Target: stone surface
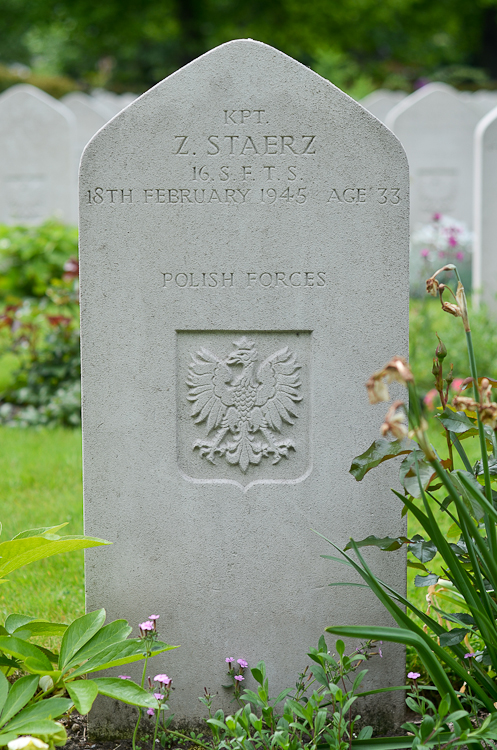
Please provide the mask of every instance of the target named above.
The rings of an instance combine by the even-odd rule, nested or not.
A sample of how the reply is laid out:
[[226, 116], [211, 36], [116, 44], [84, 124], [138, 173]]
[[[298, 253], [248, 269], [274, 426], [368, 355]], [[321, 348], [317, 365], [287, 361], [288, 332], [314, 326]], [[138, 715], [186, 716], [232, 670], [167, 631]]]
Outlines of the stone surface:
[[70, 223], [76, 223], [77, 205], [75, 172], [76, 126], [74, 115], [62, 104], [45, 93], [30, 85], [22, 84], [10, 88], [0, 96], [0, 223], [38, 223], [52, 216]]
[[380, 121], [384, 122], [388, 113], [400, 102], [406, 97], [406, 93], [401, 91], [393, 91], [382, 89], [373, 92], [360, 100], [360, 104], [364, 107]]
[[497, 313], [497, 252], [496, 248], [497, 226], [497, 106], [480, 122], [475, 133], [475, 189], [474, 193], [475, 231], [473, 259], [473, 288], [478, 299], [481, 295], [495, 317]]
[[473, 93], [465, 92], [460, 92], [460, 99], [470, 106], [480, 118], [482, 118], [497, 106], [497, 92], [481, 90]]
[[409, 162], [411, 185], [411, 225], [414, 230], [429, 222], [435, 212], [446, 214], [472, 227], [473, 199], [473, 136], [479, 117], [458, 95], [452, 88], [443, 84], [435, 83], [427, 85], [401, 102], [387, 114], [386, 124], [397, 136], [405, 148]]
[[[319, 557], [334, 551], [311, 530], [318, 529], [343, 548], [350, 537], [404, 533], [400, 504], [389, 488], [398, 484], [397, 468], [385, 465], [357, 484], [348, 472], [352, 459], [377, 438], [386, 408], [368, 406], [364, 382], [395, 353], [407, 354], [408, 304], [408, 166], [398, 139], [360, 105], [307, 68], [269, 46], [242, 39], [216, 48], [152, 88], [106, 125], [87, 146], [81, 162], [80, 194], [85, 530], [115, 543], [86, 557], [87, 607], [106, 607], [109, 617], [126, 617], [136, 625], [152, 613], [160, 615], [160, 632], [165, 641], [182, 647], [157, 659], [149, 674], [166, 671], [176, 686], [171, 706], [177, 722], [194, 722], [205, 713], [197, 699], [205, 686], [222, 694], [227, 657], [266, 661], [272, 694], [293, 684], [308, 660], [306, 654], [329, 624], [385, 624], [389, 618], [373, 595], [362, 589], [328, 588], [328, 583], [347, 579], [347, 569]], [[388, 645], [383, 660], [370, 661], [373, 684], [403, 684], [403, 649]], [[401, 553], [365, 553], [379, 575], [401, 591], [405, 588], [405, 559]], [[94, 718], [93, 732], [116, 730], [126, 715], [102, 704]], [[403, 698], [397, 694], [374, 709], [398, 720]], [[229, 696], [221, 696], [218, 704], [233, 711]]]
[[69, 108], [73, 113], [76, 119], [77, 135], [77, 147], [76, 152], [78, 167], [81, 155], [85, 147], [89, 141], [98, 130], [105, 125], [109, 118], [107, 111], [103, 105], [93, 98], [81, 92], [73, 92], [62, 98], [63, 104]]

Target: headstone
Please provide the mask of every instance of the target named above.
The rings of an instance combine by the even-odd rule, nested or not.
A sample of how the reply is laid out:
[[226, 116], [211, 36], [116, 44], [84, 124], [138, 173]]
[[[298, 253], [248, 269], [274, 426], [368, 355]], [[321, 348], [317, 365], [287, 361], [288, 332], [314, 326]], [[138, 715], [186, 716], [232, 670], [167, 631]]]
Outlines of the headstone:
[[446, 214], [472, 227], [473, 171], [473, 136], [479, 117], [468, 105], [463, 102], [452, 88], [443, 84], [435, 83], [427, 85], [401, 102], [391, 110], [386, 119], [386, 124], [398, 137], [406, 151], [409, 162], [411, 185], [411, 225], [414, 230], [428, 223], [435, 213]]
[[487, 91], [481, 90], [473, 93], [463, 92], [459, 95], [462, 101], [469, 105], [480, 118], [482, 118], [497, 106], [497, 93], [493, 91]]
[[108, 120], [107, 110], [96, 100], [81, 92], [73, 92], [62, 98], [63, 104], [69, 108], [73, 113], [76, 119], [77, 135], [77, 156], [78, 166], [82, 152], [89, 141], [93, 136]]
[[76, 126], [74, 115], [62, 104], [45, 93], [30, 85], [22, 84], [10, 88], [0, 96], [0, 222], [11, 224], [36, 224], [52, 216], [69, 223], [76, 223], [77, 203], [74, 165], [76, 144]]
[[391, 110], [395, 106], [407, 96], [405, 92], [399, 91], [392, 91], [384, 89], [380, 89], [373, 92], [360, 100], [360, 104], [378, 119], [383, 122], [385, 121], [387, 115]]
[[130, 104], [138, 98], [138, 95], [128, 92], [121, 95], [120, 94], [119, 100], [122, 108], [124, 108]]
[[[197, 699], [204, 686], [222, 694], [227, 656], [266, 663], [273, 694], [293, 684], [308, 660], [306, 654], [328, 625], [390, 622], [374, 595], [326, 585], [344, 579], [344, 568], [321, 560], [331, 549], [310, 529], [318, 529], [343, 547], [350, 537], [405, 533], [392, 487], [398, 471], [385, 466], [358, 486], [348, 472], [352, 459], [377, 437], [385, 410], [368, 406], [364, 385], [367, 377], [395, 354], [407, 354], [408, 308], [408, 166], [398, 139], [360, 105], [303, 65], [263, 43], [239, 39], [212, 50], [149, 90], [103, 128], [86, 147], [80, 170], [81, 288], [86, 534], [98, 533], [115, 544], [86, 558], [87, 607], [106, 607], [109, 618], [124, 617], [137, 624], [150, 614], [160, 614], [160, 636], [181, 648], [157, 658], [153, 670], [174, 677], [174, 721], [195, 723], [204, 713]], [[404, 684], [403, 649], [390, 645], [371, 670], [374, 685]], [[401, 591], [405, 588], [405, 558], [373, 554], [369, 558], [379, 576]], [[130, 721], [112, 706], [101, 706], [93, 718], [94, 733]], [[402, 709], [402, 697], [375, 705], [375, 716]], [[220, 695], [219, 702], [231, 712], [230, 695]]]
[[107, 110], [112, 117], [122, 110], [126, 105], [122, 104], [121, 101], [120, 96], [113, 92], [102, 89], [94, 89], [91, 97]]
[[475, 222], [475, 232], [473, 258], [473, 285], [475, 301], [481, 298], [488, 305], [494, 317], [497, 313], [497, 247], [496, 243], [497, 231], [497, 106], [479, 123], [475, 135], [475, 187], [474, 200]]

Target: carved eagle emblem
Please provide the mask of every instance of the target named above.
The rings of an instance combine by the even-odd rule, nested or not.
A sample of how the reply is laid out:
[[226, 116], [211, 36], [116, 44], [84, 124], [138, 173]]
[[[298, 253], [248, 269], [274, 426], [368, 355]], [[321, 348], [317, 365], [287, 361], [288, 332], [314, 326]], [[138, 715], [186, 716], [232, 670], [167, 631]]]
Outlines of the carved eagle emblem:
[[206, 422], [207, 434], [205, 440], [197, 440], [193, 445], [193, 449], [199, 449], [200, 456], [215, 464], [215, 456], [223, 456], [231, 465], [238, 465], [242, 472], [246, 472], [250, 464], [258, 465], [263, 458], [271, 458], [274, 465], [283, 457], [288, 458], [290, 450], [295, 450], [295, 441], [278, 436], [284, 423], [293, 425], [297, 416], [296, 403], [301, 401], [300, 389], [299, 365], [294, 354], [286, 347], [269, 356], [257, 367], [259, 356], [254, 342], [245, 337], [233, 342], [236, 348], [225, 358], [221, 359], [207, 349], [202, 348], [192, 356], [187, 379], [188, 399], [192, 404], [191, 415], [197, 425]]

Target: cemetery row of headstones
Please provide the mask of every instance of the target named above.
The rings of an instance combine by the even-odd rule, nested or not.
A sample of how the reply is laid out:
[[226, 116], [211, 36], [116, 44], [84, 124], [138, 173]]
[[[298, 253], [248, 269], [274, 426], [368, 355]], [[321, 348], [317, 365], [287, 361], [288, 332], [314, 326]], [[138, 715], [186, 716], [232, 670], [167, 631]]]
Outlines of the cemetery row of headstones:
[[[497, 93], [489, 91], [471, 93], [459, 92], [447, 85], [433, 83], [408, 96], [400, 92], [376, 91], [360, 103], [392, 130], [405, 148], [410, 166], [411, 230], [415, 232], [428, 223], [435, 214], [450, 216], [473, 232], [473, 289], [483, 289], [484, 299], [497, 309], [494, 299], [497, 289], [497, 254], [494, 250], [494, 238], [497, 233], [497, 211], [493, 210], [497, 200], [493, 185], [497, 155], [495, 145], [497, 126]], [[13, 87], [0, 96], [0, 221], [8, 223], [36, 223], [53, 214], [70, 223], [76, 223], [77, 166], [85, 145], [104, 124], [133, 99], [133, 95], [118, 96], [99, 90], [91, 97], [81, 93], [71, 93], [59, 102], [31, 86], [22, 85]], [[361, 202], [361, 196], [347, 190], [342, 194], [337, 193], [333, 200], [346, 203]], [[96, 200], [104, 200], [104, 193], [97, 193]], [[384, 201], [391, 200], [385, 192]]]
[[53, 215], [68, 223], [77, 223], [77, 175], [80, 158], [85, 146], [97, 131], [137, 97], [132, 94], [116, 95], [106, 91], [95, 91], [92, 96], [79, 92], [70, 93], [59, 101], [33, 86], [22, 84], [10, 88], [0, 96], [0, 222], [35, 224]]

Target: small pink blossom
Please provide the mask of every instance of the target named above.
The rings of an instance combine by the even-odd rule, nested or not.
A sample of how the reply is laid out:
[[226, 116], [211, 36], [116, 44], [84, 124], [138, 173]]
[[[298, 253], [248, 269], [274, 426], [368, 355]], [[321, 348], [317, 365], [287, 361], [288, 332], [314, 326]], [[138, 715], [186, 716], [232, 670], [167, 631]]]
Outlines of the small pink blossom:
[[237, 662], [243, 670], [244, 669], [248, 667], [248, 662], [243, 659], [238, 659]]
[[234, 679], [240, 682], [244, 680], [245, 678], [241, 675], [235, 675]]
[[429, 249], [425, 248], [421, 250], [421, 256], [425, 258], [429, 256]]
[[151, 621], [158, 620], [160, 616], [161, 615], [150, 615], [148, 619]]
[[155, 712], [153, 708], [149, 708], [148, 710], [147, 708], [147, 714], [150, 716], [154, 716]]
[[225, 662], [231, 665], [234, 661], [234, 658], [232, 657], [227, 657], [225, 660]]
[[156, 681], [160, 683], [165, 685], [169, 685], [172, 681], [167, 675], [168, 674], [159, 674], [154, 677], [154, 681]]
[[452, 235], [448, 237], [448, 244], [452, 247], [456, 247], [458, 244], [458, 242], [456, 238]]
[[423, 399], [424, 402], [430, 411], [434, 409], [434, 401], [436, 398], [438, 394], [437, 390], [434, 388], [427, 392]]
[[164, 696], [163, 694], [159, 693], [154, 693], [154, 697], [159, 701], [163, 700]]
[[463, 261], [464, 259], [464, 253], [460, 251], [459, 250], [456, 254], [456, 259], [459, 261]]
[[460, 378], [455, 378], [451, 384], [451, 388], [456, 392], [460, 392], [464, 380]]
[[132, 679], [131, 676], [123, 675], [119, 675], [118, 678], [125, 680], [129, 680]]
[[464, 656], [464, 659], [470, 658], [476, 656], [476, 653], [472, 652], [468, 653], [467, 652]]
[[409, 679], [416, 680], [421, 676], [420, 673], [414, 672], [409, 672], [407, 676], [408, 678]]
[[441, 217], [442, 217], [441, 213], [437, 212], [433, 214], [433, 221], [440, 221]]
[[154, 627], [153, 622], [149, 621], [145, 621], [139, 625], [140, 630], [145, 632], [146, 631], [150, 631], [154, 629]]

